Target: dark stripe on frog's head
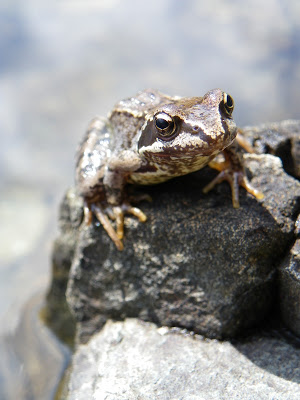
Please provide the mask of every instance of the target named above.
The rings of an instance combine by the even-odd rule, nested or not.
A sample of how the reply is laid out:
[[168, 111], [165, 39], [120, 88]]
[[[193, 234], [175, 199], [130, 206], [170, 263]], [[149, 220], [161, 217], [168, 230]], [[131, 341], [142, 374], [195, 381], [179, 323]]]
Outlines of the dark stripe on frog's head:
[[141, 135], [138, 142], [138, 150], [139, 150], [143, 147], [147, 147], [154, 143], [157, 137], [158, 132], [155, 128], [153, 118], [148, 120], [147, 121], [143, 126], [141, 130]]
[[[147, 120], [146, 124], [143, 126], [142, 130], [141, 135], [138, 142], [138, 150], [139, 150], [144, 147], [148, 147], [152, 145], [156, 140], [159, 136], [159, 133], [155, 125], [154, 118], [152, 117], [151, 119]], [[174, 133], [168, 138], [163, 139], [162, 136], [160, 139], [164, 142], [168, 142], [174, 139], [178, 134], [181, 130], [181, 128], [183, 121], [178, 117], [173, 117], [174, 122], [176, 127]]]

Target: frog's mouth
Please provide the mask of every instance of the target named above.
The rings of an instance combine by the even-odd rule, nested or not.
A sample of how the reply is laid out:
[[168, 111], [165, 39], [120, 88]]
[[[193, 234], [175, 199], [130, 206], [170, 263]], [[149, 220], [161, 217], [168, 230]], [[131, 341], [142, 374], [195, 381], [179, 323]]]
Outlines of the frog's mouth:
[[213, 154], [217, 154], [223, 150], [227, 147], [232, 144], [235, 139], [236, 135], [236, 129], [234, 132], [230, 131], [229, 132], [216, 134], [214, 138], [210, 136], [202, 133], [196, 136], [182, 138], [180, 135], [173, 140], [172, 143], [165, 143], [162, 150], [157, 152], [157, 156], [161, 157], [178, 156], [190, 158], [190, 157], [209, 156]]

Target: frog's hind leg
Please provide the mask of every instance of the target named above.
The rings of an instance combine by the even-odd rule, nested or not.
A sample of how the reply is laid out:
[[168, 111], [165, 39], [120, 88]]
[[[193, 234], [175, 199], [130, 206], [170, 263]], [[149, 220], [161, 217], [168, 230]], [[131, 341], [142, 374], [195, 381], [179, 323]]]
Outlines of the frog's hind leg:
[[235, 152], [233, 147], [229, 147], [223, 151], [225, 158], [225, 162], [211, 161], [209, 164], [210, 167], [220, 171], [216, 178], [211, 181], [208, 185], [204, 187], [203, 192], [206, 193], [208, 192], [218, 184], [225, 180], [229, 182], [231, 188], [232, 196], [232, 203], [234, 208], [239, 208], [239, 186], [244, 187], [250, 194], [254, 195], [257, 199], [261, 199], [264, 197], [263, 194], [253, 187], [250, 183], [247, 178], [239, 155]]

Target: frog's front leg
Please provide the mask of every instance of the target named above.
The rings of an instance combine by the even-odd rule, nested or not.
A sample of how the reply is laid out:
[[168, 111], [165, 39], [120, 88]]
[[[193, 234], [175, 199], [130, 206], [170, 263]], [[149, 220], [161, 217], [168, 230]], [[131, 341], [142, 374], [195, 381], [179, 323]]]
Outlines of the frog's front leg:
[[[138, 218], [140, 222], [145, 222], [147, 218], [145, 214], [138, 208], [131, 205], [125, 189], [128, 177], [132, 171], [138, 169], [141, 163], [140, 159], [136, 157], [134, 153], [129, 151], [124, 151], [116, 157], [112, 156], [107, 166], [104, 176], [103, 182], [105, 190], [106, 200], [105, 204], [92, 204], [92, 210], [104, 228], [119, 250], [123, 250], [123, 245], [122, 240], [124, 236], [124, 218], [125, 214], [130, 214]], [[115, 230], [112, 224], [111, 219], [115, 221]]]
[[263, 194], [253, 187], [250, 183], [246, 176], [240, 154], [236, 150], [234, 144], [223, 150], [223, 152], [225, 159], [222, 163], [214, 160], [209, 163], [210, 167], [220, 171], [216, 178], [211, 181], [208, 185], [204, 187], [203, 192], [206, 193], [210, 191], [214, 187], [225, 180], [229, 182], [231, 188], [232, 196], [232, 203], [234, 208], [239, 208], [239, 187], [241, 186], [245, 188], [250, 194], [254, 195], [257, 199], [261, 199], [264, 197]]

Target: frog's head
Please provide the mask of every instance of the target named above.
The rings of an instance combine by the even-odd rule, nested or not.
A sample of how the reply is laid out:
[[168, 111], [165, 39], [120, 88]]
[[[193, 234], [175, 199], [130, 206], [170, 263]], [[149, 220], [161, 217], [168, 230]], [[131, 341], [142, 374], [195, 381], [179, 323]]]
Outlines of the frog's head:
[[237, 133], [237, 129], [235, 123], [232, 118], [232, 114], [234, 106], [233, 98], [219, 89], [215, 89], [206, 93], [204, 97], [180, 98], [171, 100], [147, 115], [146, 120], [142, 128], [138, 144], [138, 152], [146, 158], [172, 158], [210, 157], [217, 154], [231, 144], [235, 138]]

